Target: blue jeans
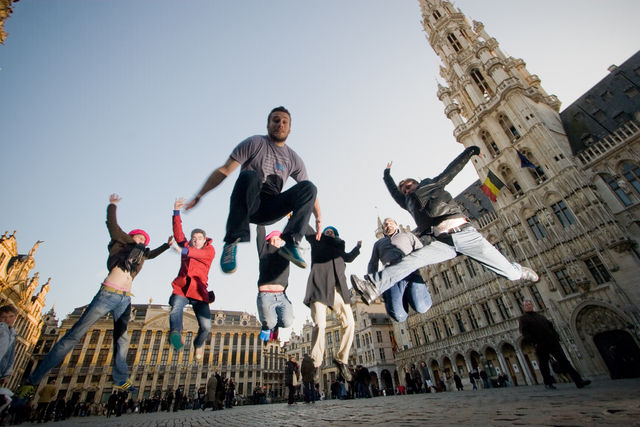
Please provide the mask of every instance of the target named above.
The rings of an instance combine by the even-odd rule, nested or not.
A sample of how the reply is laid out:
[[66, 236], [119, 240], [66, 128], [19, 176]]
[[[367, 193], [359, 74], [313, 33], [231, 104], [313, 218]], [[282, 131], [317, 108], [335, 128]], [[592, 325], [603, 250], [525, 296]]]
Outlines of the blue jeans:
[[100, 289], [79, 319], [54, 346], [29, 376], [28, 382], [33, 385], [37, 385], [48, 372], [62, 362], [65, 357], [96, 322], [110, 312], [114, 320], [113, 338], [114, 348], [114, 354], [113, 359], [114, 363], [112, 375], [114, 383], [119, 384], [125, 382], [128, 378], [128, 368], [126, 359], [129, 343], [129, 337], [127, 333], [127, 329], [131, 311], [131, 301], [130, 296], [120, 294]]
[[396, 264], [391, 265], [376, 273], [368, 275], [380, 294], [391, 288], [394, 284], [403, 279], [413, 272], [423, 267], [439, 263], [456, 257], [459, 253], [467, 256], [479, 262], [485, 267], [510, 280], [519, 280], [522, 275], [522, 268], [519, 264], [510, 262], [489, 242], [473, 227], [468, 227], [456, 233], [450, 234], [452, 245], [437, 240], [409, 254]]
[[425, 313], [431, 307], [432, 303], [431, 296], [425, 283], [412, 282], [404, 279], [397, 283], [392, 287], [383, 293], [383, 297], [387, 313], [393, 319], [398, 322], [404, 322], [408, 316], [408, 306], [418, 313]]
[[302, 383], [304, 395], [304, 401], [307, 402], [313, 402], [316, 400], [315, 397], [315, 390], [314, 383], [312, 382], [304, 382]]
[[172, 294], [169, 300], [171, 308], [169, 316], [170, 324], [170, 331], [181, 334], [183, 327], [183, 312], [184, 308], [187, 304], [191, 304], [199, 326], [198, 332], [193, 342], [195, 349], [203, 346], [211, 327], [211, 321], [209, 304], [205, 302], [175, 294]]
[[277, 326], [281, 328], [285, 328], [290, 327], [293, 322], [293, 309], [292, 304], [284, 292], [259, 292], [257, 298], [257, 305], [259, 318], [262, 323], [262, 329], [266, 330], [275, 328]]

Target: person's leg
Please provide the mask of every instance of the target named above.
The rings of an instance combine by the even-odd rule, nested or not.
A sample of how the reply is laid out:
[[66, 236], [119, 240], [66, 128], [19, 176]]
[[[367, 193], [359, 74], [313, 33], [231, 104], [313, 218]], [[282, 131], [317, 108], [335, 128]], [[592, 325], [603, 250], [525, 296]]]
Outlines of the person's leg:
[[260, 207], [251, 217], [251, 221], [257, 224], [274, 222], [282, 218], [290, 212], [293, 212], [287, 224], [282, 232], [281, 236], [287, 243], [297, 245], [303, 238], [305, 229], [312, 213], [317, 191], [316, 186], [309, 181], [302, 181], [283, 192], [277, 195], [267, 196], [263, 196], [261, 202]]
[[311, 357], [314, 361], [314, 365], [317, 369], [322, 365], [325, 347], [326, 312], [327, 306], [319, 302], [313, 302], [310, 307], [312, 320], [315, 325], [312, 334], [312, 344]]
[[522, 267], [517, 263], [512, 263], [496, 248], [489, 242], [473, 227], [469, 227], [451, 235], [450, 236], [454, 244], [455, 250], [479, 262], [487, 268], [498, 274], [503, 276], [510, 280], [519, 280], [522, 276]]
[[211, 314], [209, 304], [200, 300], [190, 299], [191, 304], [199, 326], [198, 332], [194, 339], [193, 344], [196, 349], [203, 347], [206, 339], [211, 329]]
[[403, 279], [392, 286], [382, 294], [387, 313], [391, 318], [397, 322], [403, 322], [408, 318], [408, 314], [404, 307], [403, 300], [403, 296], [407, 285], [407, 281]]
[[283, 328], [287, 328], [291, 326], [293, 322], [294, 318], [293, 313], [293, 307], [291, 302], [288, 298], [284, 292], [281, 293], [274, 294], [276, 302], [275, 308], [277, 315], [277, 327]]
[[456, 250], [451, 246], [438, 241], [434, 241], [404, 257], [400, 262], [389, 266], [373, 274], [366, 276], [373, 283], [377, 290], [378, 295], [390, 288], [396, 283], [420, 268], [430, 265], [436, 264], [456, 257], [457, 255]]
[[237, 241], [246, 242], [250, 241], [250, 217], [260, 208], [260, 192], [263, 184], [255, 171], [242, 171], [239, 176], [234, 186], [230, 199], [230, 207], [226, 227], [226, 234], [224, 238], [224, 242], [230, 244]]
[[176, 294], [172, 294], [169, 301], [171, 308], [169, 315], [170, 327], [170, 342], [176, 350], [180, 350], [184, 344], [181, 336], [183, 328], [183, 314], [184, 308], [189, 302], [188, 298]]
[[[337, 289], [335, 293], [333, 310], [334, 309], [337, 316], [341, 323], [341, 335], [340, 346], [335, 359], [347, 366], [349, 362], [348, 360], [351, 347], [354, 339], [355, 325], [353, 316], [350, 304], [345, 303]], [[347, 380], [350, 378], [344, 378]]]
[[126, 360], [129, 344], [129, 337], [127, 330], [131, 312], [131, 301], [128, 295], [117, 308], [116, 306], [111, 312], [114, 321], [113, 340], [114, 345], [113, 356], [113, 366], [112, 377], [115, 384], [120, 386], [125, 385], [125, 389], [131, 388], [131, 385], [126, 386], [128, 381], [128, 368]]
[[562, 372], [568, 374], [577, 386], [583, 384], [583, 380], [578, 372], [574, 368], [566, 356], [560, 344], [561, 343], [555, 343], [549, 350], [550, 354], [554, 357], [559, 364], [560, 368]]
[[94, 297], [89, 305], [79, 319], [67, 333], [58, 341], [47, 355], [42, 360], [28, 378], [28, 384], [33, 385], [37, 385], [48, 372], [59, 364], [85, 334], [91, 326], [122, 301], [124, 296], [108, 291], [100, 290]]
[[262, 324], [260, 338], [264, 341], [269, 341], [270, 330], [276, 327], [278, 321], [274, 298], [274, 293], [268, 292], [259, 292], [257, 298], [257, 305], [259, 318]]
[[432, 305], [432, 301], [431, 296], [425, 283], [409, 282], [406, 292], [408, 295], [408, 301], [410, 306], [418, 313], [426, 313]]
[[543, 377], [543, 381], [546, 386], [552, 386], [552, 379], [550, 374], [549, 359], [549, 349], [545, 346], [539, 344], [536, 348], [536, 354], [540, 371]]

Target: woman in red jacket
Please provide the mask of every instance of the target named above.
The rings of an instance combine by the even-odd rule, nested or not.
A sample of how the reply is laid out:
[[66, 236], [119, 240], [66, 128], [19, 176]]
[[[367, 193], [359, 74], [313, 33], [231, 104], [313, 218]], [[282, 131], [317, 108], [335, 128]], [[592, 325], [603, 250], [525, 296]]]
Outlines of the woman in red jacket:
[[194, 340], [195, 356], [198, 361], [202, 359], [204, 351], [204, 342], [211, 328], [211, 321], [209, 305], [214, 299], [214, 293], [208, 291], [208, 278], [210, 267], [216, 253], [211, 243], [211, 239], [206, 237], [205, 231], [201, 229], [194, 229], [191, 233], [191, 237], [188, 242], [183, 232], [180, 211], [185, 203], [185, 199], [177, 199], [175, 203], [172, 220], [174, 237], [176, 242], [181, 248], [181, 263], [178, 275], [172, 283], [173, 291], [169, 301], [171, 307], [170, 318], [170, 340], [176, 351], [185, 346], [181, 336], [183, 327], [183, 309], [187, 304], [191, 304], [199, 325], [199, 330]]

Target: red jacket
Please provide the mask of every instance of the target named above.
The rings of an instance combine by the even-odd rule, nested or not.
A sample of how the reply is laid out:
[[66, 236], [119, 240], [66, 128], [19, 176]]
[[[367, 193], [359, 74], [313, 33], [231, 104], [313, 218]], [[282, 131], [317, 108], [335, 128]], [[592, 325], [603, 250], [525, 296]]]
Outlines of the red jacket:
[[209, 302], [208, 288], [208, 277], [211, 264], [215, 256], [215, 251], [211, 243], [211, 239], [207, 238], [204, 246], [200, 249], [189, 246], [189, 242], [186, 238], [183, 232], [181, 218], [179, 214], [173, 214], [173, 231], [174, 237], [178, 245], [183, 248], [183, 253], [181, 257], [181, 265], [178, 275], [172, 283], [173, 289], [173, 294], [179, 295], [205, 302]]

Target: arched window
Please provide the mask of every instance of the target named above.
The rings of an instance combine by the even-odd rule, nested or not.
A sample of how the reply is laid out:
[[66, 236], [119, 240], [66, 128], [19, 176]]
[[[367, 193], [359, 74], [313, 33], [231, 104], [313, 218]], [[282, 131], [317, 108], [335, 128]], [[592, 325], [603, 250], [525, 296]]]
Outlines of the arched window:
[[533, 178], [537, 183], [542, 183], [540, 182], [546, 181], [547, 178], [544, 171], [535, 157], [532, 152], [526, 149], [522, 149], [521, 154], [535, 167], [525, 166], [526, 169], [528, 169]]
[[495, 158], [496, 157], [500, 154], [500, 151], [498, 147], [494, 141], [491, 135], [485, 130], [481, 130], [480, 134], [481, 138], [484, 143], [485, 146], [491, 155], [491, 156]]
[[631, 163], [627, 162], [623, 164], [622, 173], [625, 178], [634, 188], [640, 194], [640, 167]]
[[629, 207], [632, 203], [628, 195], [612, 175], [607, 174], [603, 174], [602, 177], [603, 179], [615, 194], [625, 207]]
[[504, 165], [500, 170], [500, 171], [505, 180], [506, 185], [509, 189], [512, 194], [517, 198], [524, 194], [522, 188], [509, 168]]
[[436, 9], [435, 11], [434, 9], [433, 16], [436, 21], [440, 18], [441, 18], [441, 16], [440, 12]]
[[470, 74], [477, 86], [483, 94], [486, 100], [492, 96], [493, 96], [493, 92], [481, 72], [477, 69], [472, 69]]
[[462, 46], [456, 37], [452, 32], [447, 35], [447, 39], [455, 51], [458, 52], [462, 50]]
[[503, 114], [499, 114], [498, 121], [507, 136], [513, 141], [520, 139], [519, 133], [508, 117]]

